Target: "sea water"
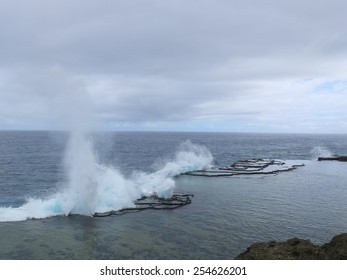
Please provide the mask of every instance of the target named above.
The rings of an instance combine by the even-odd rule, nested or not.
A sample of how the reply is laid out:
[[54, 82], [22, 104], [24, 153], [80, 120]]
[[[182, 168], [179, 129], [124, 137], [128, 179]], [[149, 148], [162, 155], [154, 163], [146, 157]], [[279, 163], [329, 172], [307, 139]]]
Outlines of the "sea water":
[[[347, 231], [347, 164], [342, 162], [317, 162], [318, 155], [347, 154], [347, 135], [335, 135], [203, 133], [169, 133], [101, 132], [88, 135], [59, 132], [3, 132], [0, 137], [0, 259], [232, 259], [254, 242], [276, 240], [280, 241], [296, 236], [321, 244], [330, 240], [334, 234]], [[239, 159], [268, 158], [300, 161], [306, 165], [293, 171], [274, 175], [238, 176], [217, 178], [197, 177], [181, 175], [187, 171], [214, 166], [225, 166]], [[92, 211], [126, 207], [143, 194], [159, 193], [163, 196], [168, 196], [175, 191], [195, 194], [191, 204], [174, 210], [150, 210], [103, 218], [91, 218]]]

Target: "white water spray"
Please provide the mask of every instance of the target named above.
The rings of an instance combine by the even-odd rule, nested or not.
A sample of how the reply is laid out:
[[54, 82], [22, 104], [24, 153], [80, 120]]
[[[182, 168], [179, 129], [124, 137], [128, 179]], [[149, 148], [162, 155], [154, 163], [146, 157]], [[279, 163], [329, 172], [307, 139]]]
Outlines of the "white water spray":
[[324, 147], [318, 146], [314, 148], [313, 148], [311, 152], [312, 156], [313, 154], [314, 159], [317, 159], [319, 157], [329, 157], [333, 156], [333, 153], [331, 151]]
[[156, 172], [150, 174], [141, 172], [135, 173], [133, 180], [144, 196], [148, 195], [157, 194], [158, 196], [167, 198], [171, 197], [175, 186], [175, 182], [173, 178], [178, 175], [197, 170], [206, 169], [210, 167], [213, 160], [213, 158], [209, 150], [205, 147], [194, 144], [189, 140], [181, 144], [173, 160], [168, 162]]
[[86, 215], [92, 215], [95, 208], [95, 201], [98, 185], [97, 177], [99, 172], [95, 153], [93, 151], [93, 146], [91, 141], [87, 136], [82, 133], [76, 132], [72, 132], [67, 147], [65, 158], [65, 168], [67, 176], [67, 189], [68, 197], [63, 208], [65, 213], [76, 213]]
[[85, 215], [89, 216], [96, 212], [105, 212], [134, 206], [134, 201], [144, 195], [151, 195], [155, 194], [164, 197], [170, 197], [175, 187], [174, 177], [186, 172], [203, 169], [210, 167], [213, 159], [211, 153], [204, 147], [192, 144], [189, 140], [182, 144], [176, 154], [173, 160], [169, 161], [161, 168], [157, 171], [152, 173], [138, 172], [134, 172], [135, 175], [131, 178], [126, 178], [115, 168], [111, 166], [106, 166], [99, 163], [90, 138], [85, 133], [73, 132], [68, 142], [65, 159], [66, 179], [61, 190], [53, 195], [48, 199], [37, 199], [29, 198], [25, 204], [17, 208], [0, 208], [0, 221], [16, 221], [34, 218], [45, 218], [50, 216], [76, 214]]

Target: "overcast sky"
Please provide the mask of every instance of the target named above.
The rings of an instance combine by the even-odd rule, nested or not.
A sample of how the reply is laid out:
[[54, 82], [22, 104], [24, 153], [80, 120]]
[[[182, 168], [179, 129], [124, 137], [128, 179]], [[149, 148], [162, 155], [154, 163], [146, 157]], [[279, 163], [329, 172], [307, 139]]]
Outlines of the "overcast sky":
[[100, 1], [92, 0], [0, 0], [0, 129], [66, 129], [70, 124], [79, 125], [93, 124], [93, 129], [121, 130], [275, 132], [347, 133], [347, 1], [339, 0], [293, 0], [289, 1], [273, 0], [104, 0]]

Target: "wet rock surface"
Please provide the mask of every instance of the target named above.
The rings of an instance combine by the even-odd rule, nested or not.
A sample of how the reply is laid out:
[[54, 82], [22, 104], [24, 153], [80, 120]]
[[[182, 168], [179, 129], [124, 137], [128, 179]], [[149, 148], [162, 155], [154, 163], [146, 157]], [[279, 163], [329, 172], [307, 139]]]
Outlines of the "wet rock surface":
[[325, 157], [318, 157], [318, 161], [336, 161], [347, 162], [347, 156], [341, 156], [335, 155], [337, 156]]
[[170, 198], [163, 198], [156, 195], [149, 196], [145, 196], [139, 199], [134, 202], [134, 207], [119, 209], [121, 210], [115, 210], [99, 213], [94, 213], [93, 216], [96, 217], [105, 217], [115, 215], [120, 215], [128, 213], [132, 213], [141, 211], [149, 209], [158, 210], [170, 210], [178, 208], [186, 205], [191, 203], [194, 196], [193, 194], [178, 193], [174, 193]]
[[246, 251], [238, 255], [235, 259], [240, 260], [347, 260], [347, 233], [342, 233], [333, 237], [331, 241], [321, 246], [313, 244], [310, 240], [306, 240], [298, 238], [293, 238], [283, 242], [276, 242], [276, 241], [253, 243]]

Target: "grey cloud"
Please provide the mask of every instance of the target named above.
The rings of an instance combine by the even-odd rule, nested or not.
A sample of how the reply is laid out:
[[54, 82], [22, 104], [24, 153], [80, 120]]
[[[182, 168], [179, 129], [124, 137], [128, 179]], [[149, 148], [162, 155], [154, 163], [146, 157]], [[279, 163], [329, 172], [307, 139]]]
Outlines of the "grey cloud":
[[[296, 106], [322, 106], [320, 100], [309, 98], [313, 105], [307, 105], [304, 97], [299, 99], [297, 93], [281, 88], [281, 84], [288, 86], [298, 80], [308, 78], [327, 80], [338, 77], [344, 79], [347, 49], [346, 18], [344, 14], [347, 4], [342, 1], [239, 1], [212, 0], [194, 1], [120, 1], [65, 1], [21, 0], [15, 1], [0, 1], [0, 73], [4, 73], [0, 78], [1, 119], [17, 121], [26, 118], [27, 122], [44, 122], [53, 114], [50, 124], [58, 119], [60, 108], [69, 108], [70, 113], [80, 100], [88, 100], [83, 111], [85, 116], [93, 107], [99, 120], [112, 122], [185, 121], [199, 119], [246, 119], [250, 122], [261, 119], [282, 119], [279, 110], [284, 115], [296, 112]], [[306, 97], [312, 89], [294, 86], [293, 89]], [[307, 119], [311, 116], [307, 108]]]
[[[252, 58], [290, 55], [299, 57], [313, 53], [328, 52], [331, 46], [344, 52], [343, 38], [346, 33], [339, 16], [322, 13], [320, 9], [326, 9], [326, 5], [321, 6], [318, 2], [308, 4], [294, 1], [295, 5], [279, 1], [259, 1], [243, 3], [243, 1], [192, 1], [105, 1], [93, 5], [91, 1], [61, 1], [57, 4], [50, 6], [42, 1], [30, 1], [31, 5], [22, 0], [21, 9], [13, 4], [10, 13], [6, 9], [2, 12], [8, 14], [2, 25], [4, 46], [2, 60], [10, 63], [57, 64], [77, 72], [106, 73], [126, 73], [144, 75], [151, 74], [174, 75], [187, 75], [191, 72], [201, 71], [205, 68], [217, 67], [226, 60], [235, 61], [236, 68], [239, 60]], [[328, 6], [334, 6], [332, 1]]]

